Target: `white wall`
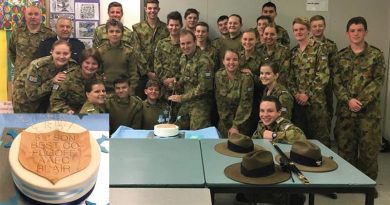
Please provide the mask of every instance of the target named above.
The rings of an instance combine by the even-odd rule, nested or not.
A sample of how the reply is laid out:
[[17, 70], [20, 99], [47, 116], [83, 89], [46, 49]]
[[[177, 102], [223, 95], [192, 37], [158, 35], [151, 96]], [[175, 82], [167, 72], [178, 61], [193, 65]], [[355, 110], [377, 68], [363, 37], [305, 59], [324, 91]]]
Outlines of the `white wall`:
[[[140, 7], [140, 0], [114, 0], [122, 4], [124, 16], [122, 18], [122, 22], [126, 27], [131, 28], [132, 25], [139, 22], [140, 20]], [[100, 23], [103, 24], [108, 20], [108, 6], [111, 1], [112, 3], [112, 0], [101, 0], [100, 3]]]

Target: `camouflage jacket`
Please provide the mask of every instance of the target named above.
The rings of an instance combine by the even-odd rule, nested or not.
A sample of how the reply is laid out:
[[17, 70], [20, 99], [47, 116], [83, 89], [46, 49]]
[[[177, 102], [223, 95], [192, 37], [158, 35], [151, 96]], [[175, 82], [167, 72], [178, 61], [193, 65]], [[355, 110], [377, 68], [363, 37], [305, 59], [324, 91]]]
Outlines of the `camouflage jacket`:
[[168, 115], [168, 112], [169, 108], [168, 104], [163, 101], [159, 100], [154, 104], [149, 103], [149, 101], [145, 100], [143, 102], [142, 127], [142, 129], [148, 130], [152, 130], [154, 129], [154, 125], [159, 124], [158, 120], [161, 118], [162, 119], [164, 115]]
[[[66, 79], [59, 85], [58, 89], [53, 91], [50, 97], [50, 112], [59, 113], [66, 113], [72, 109], [75, 113], [78, 113], [86, 100], [85, 89], [84, 90], [86, 79], [82, 75], [81, 68], [76, 68], [66, 73]], [[103, 78], [97, 74], [92, 78], [95, 78], [99, 80], [103, 80]]]
[[283, 143], [292, 144], [296, 141], [298, 140], [302, 140], [306, 139], [306, 137], [303, 131], [292, 123], [292, 122], [282, 117], [280, 117], [276, 119], [276, 121], [268, 128], [266, 128], [264, 124], [260, 121], [259, 122], [257, 128], [252, 137], [253, 138], [263, 138], [263, 132], [266, 130], [273, 131], [271, 132], [276, 132], [276, 135], [275, 142], [279, 143]]
[[36, 53], [39, 46], [41, 42], [50, 37], [54, 37], [57, 35], [51, 29], [41, 24], [40, 29], [37, 33], [31, 33], [26, 26], [20, 27], [12, 31], [10, 39], [9, 38], [8, 53], [9, 57], [14, 67], [13, 70], [13, 80], [15, 80], [22, 70], [26, 69], [30, 63], [34, 58], [37, 54]]
[[267, 86], [266, 88], [265, 88], [263, 96], [274, 96], [278, 98], [282, 106], [281, 112], [281, 116], [289, 120], [291, 119], [292, 112], [294, 99], [287, 89], [282, 85], [277, 82], [271, 91], [269, 95], [267, 94], [268, 90]]
[[305, 93], [309, 98], [309, 103], [318, 103], [322, 104], [326, 103], [325, 99], [325, 95], [324, 88], [328, 84], [329, 78], [330, 73], [328, 65], [328, 57], [326, 45], [316, 40], [310, 39], [309, 42], [304, 51], [300, 51], [299, 44], [291, 50], [290, 67], [290, 79], [289, 88], [293, 96], [298, 93]]
[[287, 47], [288, 49], [290, 46], [290, 39], [288, 33], [284, 28], [280, 26], [275, 24], [277, 35], [277, 42]]
[[255, 48], [252, 54], [248, 57], [245, 56], [245, 50], [241, 47], [239, 51], [239, 67], [240, 69], [249, 68], [254, 76], [255, 77], [255, 81], [258, 82], [258, 76], [260, 75], [260, 71], [259, 68], [262, 63], [262, 58], [261, 53], [259, 49]]
[[111, 92], [114, 88], [113, 82], [118, 78], [122, 76], [126, 76], [130, 79], [130, 83], [131, 91], [134, 92], [137, 86], [139, 81], [139, 77], [137, 65], [139, 64], [137, 56], [134, 51], [133, 47], [126, 44], [122, 43], [117, 47], [112, 47], [109, 42], [104, 42], [98, 49], [102, 57], [103, 63], [99, 72], [103, 74], [105, 81], [105, 85], [107, 90]]
[[179, 66], [180, 60], [181, 54], [182, 54], [179, 43], [175, 44], [172, 44], [171, 39], [172, 38], [168, 37], [163, 39], [158, 42], [156, 47], [154, 57], [155, 55], [154, 62], [154, 71], [156, 74], [157, 79], [161, 81], [165, 80], [166, 78], [175, 77], [179, 77], [180, 69], [180, 64]]
[[52, 79], [57, 73], [62, 72], [66, 73], [71, 70], [78, 69], [78, 65], [75, 61], [71, 59], [68, 64], [59, 68], [55, 67], [52, 56], [46, 56], [32, 61], [27, 69], [23, 70], [14, 83], [13, 94], [13, 103], [15, 112], [38, 113], [43, 113], [47, 111], [49, 104], [49, 98], [51, 94], [52, 90], [58, 89], [59, 85], [57, 84], [53, 84]]
[[[335, 72], [334, 81], [334, 92], [338, 100], [336, 111], [337, 116], [350, 117], [355, 117], [362, 116], [370, 118], [381, 118], [380, 99], [380, 92], [384, 83], [385, 77], [385, 70], [386, 70], [383, 53], [379, 49], [365, 43], [366, 47], [360, 54], [355, 54], [350, 47], [346, 47], [338, 52], [338, 59]], [[348, 101], [352, 98], [357, 98], [362, 104], [362, 109], [356, 113], [349, 110], [348, 105]]]
[[138, 45], [139, 49], [143, 52], [145, 58], [148, 65], [143, 67], [145, 67], [149, 69], [148, 71], [154, 71], [154, 54], [155, 48], [159, 40], [160, 40], [169, 36], [169, 32], [167, 28], [165, 23], [158, 20], [156, 24], [155, 28], [153, 28], [149, 25], [147, 21], [143, 21], [132, 26], [134, 32], [135, 40]]
[[211, 58], [214, 64], [214, 68], [213, 71], [216, 72], [220, 67], [220, 61], [219, 56], [220, 58], [218, 51], [211, 43], [212, 42], [207, 42], [206, 47], [203, 49], [201, 49], [205, 54]]
[[253, 101], [253, 86], [254, 86], [252, 77], [248, 74], [241, 73], [240, 71], [236, 71], [235, 75], [235, 79], [231, 80], [228, 77], [228, 75], [225, 69], [217, 71], [215, 75], [215, 96], [218, 112], [219, 117], [222, 121], [226, 122], [227, 126], [236, 128], [240, 130], [240, 126], [244, 124], [249, 118], [251, 114]]
[[112, 95], [105, 101], [105, 106], [107, 110], [110, 115], [110, 133], [112, 133], [121, 125], [127, 126], [136, 129], [141, 129], [142, 117], [142, 110], [143, 108], [142, 101], [139, 97], [135, 96], [129, 96], [123, 99], [120, 98], [116, 95]]
[[197, 47], [192, 57], [189, 57], [183, 53], [180, 59], [180, 71], [181, 75], [179, 79], [178, 84], [183, 86], [184, 92], [181, 97], [181, 102], [189, 102], [200, 99], [204, 99], [211, 95], [213, 90], [213, 84], [214, 74], [213, 69], [214, 65], [211, 59], [206, 55]]
[[[102, 45], [103, 43], [108, 41], [107, 33], [106, 28], [106, 24], [102, 24], [96, 28], [94, 32], [93, 43], [93, 47], [96, 48]], [[133, 33], [129, 28], [125, 27], [124, 26], [124, 30], [122, 38], [122, 42], [123, 42], [130, 46], [135, 47], [135, 45]]]
[[93, 114], [106, 113], [106, 109], [105, 109], [104, 105], [95, 105], [91, 103], [88, 101], [86, 101], [83, 105], [81, 109], [80, 110], [79, 114]]
[[279, 66], [279, 73], [278, 82], [283, 85], [287, 85], [288, 80], [289, 81], [288, 77], [290, 64], [290, 53], [289, 48], [279, 43], [275, 43], [272, 47], [272, 51], [268, 54], [267, 47], [265, 44], [261, 44], [260, 48], [259, 48], [262, 58], [262, 62], [273, 62], [278, 64]]

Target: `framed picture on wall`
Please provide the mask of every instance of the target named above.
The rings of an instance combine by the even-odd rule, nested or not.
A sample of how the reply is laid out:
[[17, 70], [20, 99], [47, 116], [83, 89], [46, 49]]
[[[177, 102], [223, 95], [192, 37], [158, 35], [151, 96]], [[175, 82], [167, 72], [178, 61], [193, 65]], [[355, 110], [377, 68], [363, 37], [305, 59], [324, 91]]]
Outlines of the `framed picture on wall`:
[[93, 38], [95, 28], [98, 26], [98, 22], [96, 21], [76, 21], [76, 38]]
[[61, 13], [74, 13], [74, 0], [51, 0], [50, 7], [50, 12]]
[[78, 2], [80, 3], [75, 3], [75, 7], [76, 9], [75, 13], [76, 15], [76, 19], [85, 20], [99, 20], [99, 4], [97, 3], [92, 3]]

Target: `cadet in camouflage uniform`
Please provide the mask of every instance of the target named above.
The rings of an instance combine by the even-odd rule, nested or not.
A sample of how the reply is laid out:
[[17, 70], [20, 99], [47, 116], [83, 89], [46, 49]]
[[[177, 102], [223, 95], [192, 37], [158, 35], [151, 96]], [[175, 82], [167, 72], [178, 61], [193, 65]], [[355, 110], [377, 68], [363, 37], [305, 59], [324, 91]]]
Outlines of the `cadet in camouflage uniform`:
[[[103, 43], [108, 41], [106, 26], [106, 24], [102, 24], [97, 27], [94, 32], [93, 43], [93, 47], [96, 48], [102, 45]], [[123, 10], [122, 5], [118, 2], [111, 2], [108, 6], [108, 12], [109, 20], [114, 19], [120, 22], [123, 16]], [[129, 45], [135, 48], [134, 41], [133, 33], [129, 28], [125, 27], [124, 26], [124, 30], [122, 38], [122, 42]]]
[[249, 126], [250, 133], [253, 133], [255, 130], [260, 117], [258, 115], [259, 111], [259, 104], [262, 97], [262, 92], [263, 94], [264, 87], [259, 81], [259, 68], [262, 63], [261, 60], [262, 60], [261, 55], [256, 45], [256, 35], [254, 29], [249, 29], [245, 31], [244, 30], [241, 40], [242, 45], [239, 54], [239, 67], [242, 72], [250, 74], [252, 76], [254, 84], [254, 91], [253, 106], [251, 116], [246, 126]]
[[160, 9], [158, 0], [145, 0], [144, 8], [147, 19], [146, 21], [143, 21], [132, 26], [136, 43], [139, 50], [143, 52], [143, 55], [146, 60], [147, 64], [143, 69], [139, 70], [139, 73], [141, 77], [141, 81], [136, 93], [143, 93], [144, 88], [146, 83], [148, 79], [152, 79], [156, 77], [154, 71], [154, 54], [156, 46], [158, 41], [169, 36], [169, 32], [167, 28], [167, 25], [158, 18], [158, 13]]
[[40, 8], [35, 6], [31, 6], [26, 9], [25, 14], [26, 24], [13, 30], [11, 36], [9, 40], [8, 51], [9, 58], [14, 67], [13, 68], [13, 80], [14, 82], [21, 72], [28, 67], [31, 61], [33, 60], [40, 43], [47, 38], [57, 36], [51, 29], [44, 26], [44, 24], [41, 24], [41, 13]]
[[234, 50], [239, 50], [241, 46], [241, 40], [242, 34], [241, 30], [242, 26], [242, 17], [236, 14], [233, 14], [229, 16], [228, 23], [229, 37], [227, 38], [221, 38], [221, 40], [213, 42], [213, 45], [217, 50], [219, 54], [220, 64], [221, 66], [224, 55], [225, 51], [229, 49]]
[[228, 136], [234, 133], [242, 133], [250, 136], [248, 128], [243, 124], [248, 121], [251, 114], [253, 99], [253, 80], [250, 74], [242, 73], [239, 68], [239, 62], [238, 53], [232, 50], [226, 50], [223, 62], [225, 69], [222, 69], [216, 72], [215, 77], [215, 97], [217, 105], [219, 118], [218, 128], [223, 138], [228, 138]]
[[290, 61], [290, 53], [289, 48], [281, 44], [276, 41], [277, 36], [276, 35], [276, 28], [273, 26], [267, 26], [264, 30], [263, 37], [265, 41], [265, 43], [261, 45], [259, 49], [262, 57], [262, 62], [266, 62], [270, 63], [272, 62], [278, 64], [279, 70], [278, 83], [283, 84], [281, 85], [287, 86], [289, 81], [288, 77], [289, 73]]
[[49, 100], [52, 90], [58, 89], [60, 83], [64, 81], [66, 77], [66, 73], [74, 69], [78, 69], [78, 65], [71, 57], [70, 44], [66, 41], [60, 40], [53, 44], [53, 48], [52, 55], [37, 59], [31, 62], [28, 68], [23, 70], [15, 81], [13, 91], [13, 107], [15, 113], [43, 113], [47, 112], [49, 104]]
[[144, 91], [147, 97], [143, 102], [142, 126], [142, 129], [147, 130], [153, 130], [155, 125], [161, 123], [167, 123], [171, 120], [170, 117], [171, 117], [169, 112], [170, 112], [168, 104], [164, 101], [160, 99], [160, 84], [155, 80], [149, 80], [146, 85], [146, 87]]
[[365, 37], [367, 33], [367, 25], [366, 20], [362, 17], [354, 17], [349, 20], [347, 26], [347, 34], [351, 45], [343, 49], [338, 52], [338, 59], [335, 72], [334, 81], [334, 91], [338, 101], [336, 111], [337, 117], [336, 126], [334, 131], [338, 144], [338, 151], [339, 155], [355, 166], [375, 181], [378, 174], [378, 156], [381, 143], [381, 111], [380, 92], [385, 80], [385, 65], [383, 53], [378, 49], [370, 45], [365, 42]]
[[79, 114], [93, 114], [106, 113], [105, 103], [106, 97], [106, 93], [104, 83], [94, 78], [92, 78], [87, 80], [84, 89], [85, 87], [85, 92], [87, 99], [87, 100], [84, 104], [80, 110]]
[[134, 129], [141, 129], [142, 117], [142, 110], [143, 106], [142, 101], [139, 97], [135, 96], [131, 96], [129, 95], [131, 87], [127, 78], [120, 78], [114, 81], [115, 94], [111, 96], [107, 99], [105, 104], [106, 108], [110, 115], [110, 132], [111, 134], [116, 131], [119, 126], [122, 125], [130, 127]]
[[274, 96], [278, 99], [281, 104], [282, 108], [281, 109], [281, 116], [286, 119], [290, 120], [291, 118], [292, 111], [293, 105], [294, 100], [292, 96], [286, 88], [278, 82], [279, 76], [279, 65], [275, 63], [264, 63], [260, 68], [260, 80], [262, 84], [266, 86], [264, 90], [263, 96]]
[[263, 4], [262, 9], [262, 15], [266, 16], [270, 16], [274, 25], [276, 29], [277, 35], [277, 42], [289, 48], [290, 44], [290, 41], [288, 33], [284, 28], [280, 26], [275, 23], [275, 18], [277, 15], [276, 6], [275, 4], [271, 2], [266, 2], [268, 3]]
[[336, 43], [329, 39], [324, 36], [324, 32], [326, 25], [324, 16], [316, 15], [310, 18], [310, 20], [312, 37], [310, 38], [313, 38], [325, 44], [327, 48], [328, 54], [328, 64], [330, 72], [330, 77], [328, 85], [325, 87], [325, 91], [327, 104], [327, 109], [329, 113], [330, 118], [329, 119], [329, 129], [331, 129], [331, 124], [334, 111], [333, 106], [333, 75], [337, 59], [337, 55], [338, 49]]
[[204, 128], [210, 126], [210, 105], [213, 88], [213, 81], [214, 75], [213, 68], [214, 66], [212, 60], [199, 49], [196, 47], [195, 36], [191, 31], [186, 30], [182, 30], [180, 36], [180, 45], [183, 53], [180, 59], [181, 75], [178, 80], [177, 84], [183, 88], [182, 94], [178, 95], [172, 95], [167, 99], [181, 104], [178, 115], [179, 120], [177, 122], [181, 129], [189, 129], [194, 130]]
[[102, 71], [100, 72], [104, 73], [105, 83], [106, 90], [108, 94], [114, 93], [113, 82], [120, 77], [125, 76], [130, 79], [130, 84], [132, 89], [130, 94], [133, 95], [136, 87], [138, 86], [139, 76], [137, 71], [138, 59], [139, 59], [135, 52], [133, 48], [126, 44], [121, 41], [121, 37], [124, 28], [122, 23], [113, 19], [108, 21], [106, 25], [109, 41], [103, 43], [98, 49], [98, 50], [101, 55], [103, 62], [101, 67]]
[[282, 107], [280, 103], [276, 97], [272, 96], [265, 96], [262, 100], [260, 107], [260, 120], [257, 127], [257, 130], [253, 133], [252, 138], [262, 138], [275, 141], [275, 142], [282, 143], [292, 144], [298, 140], [302, 140], [306, 139], [305, 135], [303, 131], [288, 120], [282, 117], [281, 116], [281, 111]]
[[214, 46], [211, 45], [211, 42], [208, 37], [209, 37], [209, 27], [207, 23], [203, 22], [198, 22], [196, 25], [195, 29], [195, 33], [197, 44], [198, 47], [212, 59], [215, 66], [214, 68], [214, 72], [215, 72], [220, 68], [219, 59], [219, 54], [217, 50]]
[[291, 93], [295, 99], [292, 121], [305, 132], [306, 136], [310, 139], [317, 139], [325, 145], [329, 147], [330, 145], [330, 133], [328, 124], [329, 120], [329, 116], [326, 107], [326, 99], [324, 89], [329, 80], [328, 55], [326, 47], [323, 43], [309, 38], [310, 26], [308, 19], [299, 18], [295, 18], [293, 22], [293, 32], [299, 44], [291, 50], [290, 69], [291, 84], [290, 87]]
[[97, 74], [98, 68], [102, 63], [100, 55], [96, 49], [91, 48], [85, 50], [81, 53], [80, 60], [80, 68], [74, 69], [66, 73], [66, 79], [59, 85], [58, 89], [53, 91], [50, 97], [50, 112], [74, 114], [79, 112], [86, 100], [84, 86], [87, 80], [94, 78], [101, 81], [104, 79]]

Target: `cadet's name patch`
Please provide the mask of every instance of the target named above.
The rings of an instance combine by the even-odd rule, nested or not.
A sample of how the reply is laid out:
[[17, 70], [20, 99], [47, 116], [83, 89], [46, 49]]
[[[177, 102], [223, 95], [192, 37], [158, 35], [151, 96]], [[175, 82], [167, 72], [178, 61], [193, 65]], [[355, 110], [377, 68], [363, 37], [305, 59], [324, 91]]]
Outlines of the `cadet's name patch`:
[[253, 90], [253, 88], [251, 86], [249, 89], [248, 87], [248, 92], [254, 91]]
[[34, 76], [31, 76], [31, 74], [28, 78], [29, 81], [32, 82], [37, 83], [38, 81], [38, 77]]
[[322, 60], [326, 60], [327, 58], [327, 56], [322, 56], [321, 58]]
[[211, 77], [211, 73], [208, 72], [206, 73], [205, 74], [206, 77]]

